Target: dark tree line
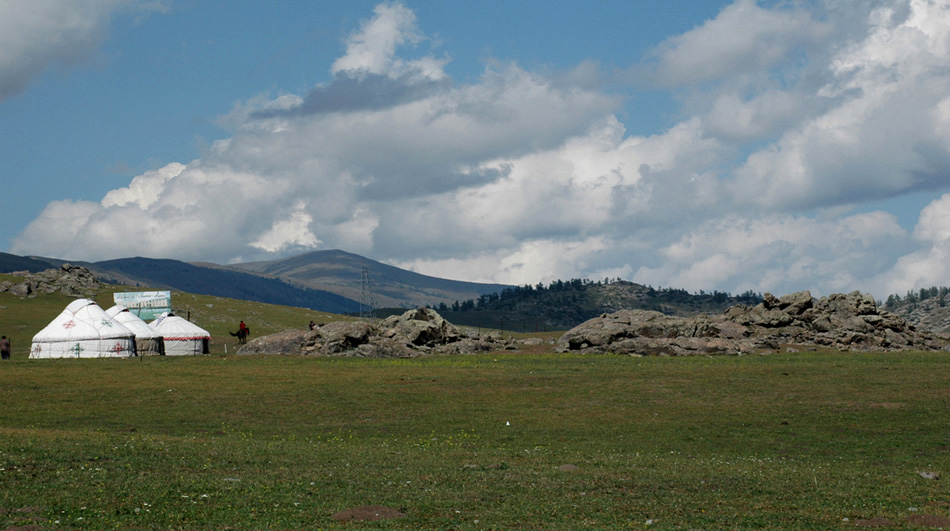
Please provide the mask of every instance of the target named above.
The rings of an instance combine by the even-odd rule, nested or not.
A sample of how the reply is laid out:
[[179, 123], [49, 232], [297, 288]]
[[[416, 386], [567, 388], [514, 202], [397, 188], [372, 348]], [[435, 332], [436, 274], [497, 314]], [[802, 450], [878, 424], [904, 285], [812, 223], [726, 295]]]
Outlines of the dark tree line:
[[[442, 302], [435, 309], [440, 312], [451, 311], [457, 312], [474, 311], [506, 307], [518, 302], [554, 295], [576, 302], [577, 295], [593, 287], [599, 287], [624, 281], [619, 278], [594, 281], [587, 279], [574, 278], [569, 280], [556, 280], [545, 286], [542, 282], [535, 285], [514, 286], [506, 288], [499, 293], [484, 294], [475, 299], [454, 302], [451, 306]], [[735, 304], [756, 304], [762, 301], [762, 295], [749, 290], [737, 296], [733, 296], [727, 292], [715, 291], [708, 293], [702, 290], [698, 295], [693, 295], [683, 289], [646, 286], [646, 294], [648, 298], [666, 301], [685, 301], [692, 298], [701, 298], [720, 304], [731, 302]]]
[[928, 288], [922, 288], [918, 291], [910, 290], [902, 297], [898, 294], [889, 295], [883, 306], [888, 309], [893, 309], [899, 306], [912, 305], [929, 299], [936, 298], [940, 306], [945, 306], [948, 295], [950, 295], [950, 287], [932, 287]]

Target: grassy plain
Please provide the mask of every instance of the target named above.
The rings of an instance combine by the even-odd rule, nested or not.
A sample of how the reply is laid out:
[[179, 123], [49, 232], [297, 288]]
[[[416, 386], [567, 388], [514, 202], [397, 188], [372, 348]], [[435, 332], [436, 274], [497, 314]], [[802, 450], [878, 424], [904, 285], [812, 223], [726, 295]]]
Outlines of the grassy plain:
[[[640, 358], [554, 354], [547, 348], [472, 356], [389, 360], [233, 355], [238, 342], [227, 334], [243, 318], [256, 336], [342, 318], [313, 311], [174, 292], [173, 309], [212, 332], [212, 355], [203, 357], [27, 361], [30, 338], [72, 300], [59, 294], [24, 299], [0, 293], [0, 332], [14, 339], [14, 359], [0, 364], [0, 529], [852, 529], [887, 519], [895, 529], [915, 527], [921, 517], [950, 518], [950, 356], [946, 353], [803, 353], [745, 357]], [[330, 517], [339, 511], [372, 503], [402, 510], [406, 518], [343, 525]], [[130, 289], [113, 285], [95, 297], [104, 309], [112, 305], [112, 292]], [[919, 472], [940, 472], [941, 479], [926, 479]]]
[[[860, 354], [806, 353], [743, 357], [646, 358], [563, 355], [546, 352], [512, 352], [460, 357], [437, 357], [393, 360], [256, 356], [30, 361], [21, 357], [0, 365], [0, 528], [33, 525], [43, 528], [138, 529], [853, 529], [872, 518], [891, 520], [894, 529], [916, 528], [907, 517], [950, 517], [950, 355], [943, 353]], [[372, 503], [404, 511], [405, 518], [344, 524], [330, 518], [336, 512]], [[921, 472], [941, 472], [941, 479], [926, 479]]]

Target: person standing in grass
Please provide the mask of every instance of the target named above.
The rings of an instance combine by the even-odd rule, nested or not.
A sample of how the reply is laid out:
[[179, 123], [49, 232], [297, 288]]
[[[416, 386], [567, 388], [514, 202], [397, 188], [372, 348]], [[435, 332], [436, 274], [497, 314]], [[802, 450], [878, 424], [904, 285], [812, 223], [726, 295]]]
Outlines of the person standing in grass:
[[10, 359], [11, 349], [11, 343], [9, 339], [5, 336], [0, 337], [0, 359]]

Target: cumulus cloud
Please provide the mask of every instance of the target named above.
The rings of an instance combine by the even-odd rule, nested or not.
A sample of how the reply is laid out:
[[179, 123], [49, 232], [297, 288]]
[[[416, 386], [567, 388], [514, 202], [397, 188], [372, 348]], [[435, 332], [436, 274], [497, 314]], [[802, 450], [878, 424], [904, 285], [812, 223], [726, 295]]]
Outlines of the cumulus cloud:
[[829, 219], [818, 219], [800, 216], [766, 216], [753, 219], [732, 215], [712, 220], [660, 250], [660, 266], [639, 268], [633, 278], [646, 284], [674, 286], [692, 290], [706, 289], [710, 286], [733, 286], [736, 291], [769, 291], [784, 293], [799, 290], [803, 285], [822, 293], [856, 290], [858, 281], [872, 276], [893, 261], [901, 250], [908, 250], [902, 243], [908, 235], [892, 215], [880, 211]]
[[651, 73], [649, 77], [654, 85], [672, 87], [722, 79], [760, 72], [786, 62], [790, 57], [817, 46], [831, 33], [832, 27], [828, 24], [814, 19], [811, 14], [795, 4], [789, 9], [760, 7], [755, 0], [739, 0], [725, 8], [717, 17], [686, 33], [671, 38], [657, 47], [647, 64]]
[[[345, 55], [336, 60], [332, 65], [331, 72], [336, 75], [342, 72], [355, 73], [398, 75], [409, 66], [413, 70], [412, 66], [419, 61], [408, 64], [396, 57], [396, 47], [405, 44], [416, 44], [424, 39], [417, 28], [415, 13], [401, 3], [376, 5], [373, 18], [363, 23], [359, 31], [353, 33], [347, 39], [347, 49]], [[438, 78], [442, 75], [439, 68]]]
[[946, 137], [939, 133], [946, 122], [942, 104], [946, 101], [950, 78], [946, 63], [950, 55], [950, 8], [946, 4], [913, 0], [902, 9], [892, 5], [879, 7], [866, 14], [869, 35], [860, 41], [839, 43], [841, 52], [819, 65], [824, 81], [814, 96], [833, 103], [788, 128], [777, 141], [754, 153], [736, 170], [730, 184], [738, 201], [785, 209], [805, 208], [884, 198], [920, 190], [938, 190], [950, 184], [950, 152]]
[[298, 201], [293, 210], [287, 218], [276, 220], [269, 230], [262, 234], [258, 240], [250, 244], [253, 247], [269, 252], [279, 252], [289, 248], [309, 249], [317, 246], [320, 242], [310, 230], [310, 225], [313, 220], [312, 216], [306, 212], [305, 202]]
[[415, 13], [401, 4], [379, 4], [374, 10], [374, 16], [346, 39], [346, 53], [334, 62], [331, 69], [334, 78], [330, 83], [319, 85], [297, 104], [288, 108], [262, 110], [255, 113], [256, 118], [367, 110], [378, 110], [424, 98], [449, 85], [443, 68], [449, 60], [428, 55], [409, 60], [398, 58], [397, 51], [400, 47], [416, 45], [425, 40], [416, 23]]
[[447, 56], [420, 49], [427, 39], [416, 23], [415, 13], [399, 2], [382, 4], [346, 41], [346, 52], [329, 68], [329, 80], [300, 95], [259, 96], [240, 103], [221, 121], [232, 133], [193, 162], [172, 164], [139, 176], [97, 202], [53, 201], [14, 243], [14, 252], [98, 259], [138, 254], [225, 262], [272, 257], [312, 248], [342, 248], [441, 277], [522, 284], [574, 277], [626, 277], [645, 284], [707, 290], [788, 292], [808, 288], [819, 294], [864, 288], [879, 296], [922, 282], [940, 283], [950, 249], [950, 200], [947, 195], [925, 208], [912, 234], [889, 212], [856, 209], [867, 199], [881, 200], [920, 190], [947, 191], [950, 174], [950, 8], [928, 0], [790, 3], [766, 7], [750, 0], [737, 0], [708, 22], [663, 43], [634, 71], [644, 83], [675, 88], [682, 101], [682, 119], [664, 131], [632, 136], [618, 116], [623, 102], [599, 86], [596, 68], [588, 61], [567, 72], [533, 72], [515, 63], [492, 62], [478, 79], [462, 84], [446, 75]]

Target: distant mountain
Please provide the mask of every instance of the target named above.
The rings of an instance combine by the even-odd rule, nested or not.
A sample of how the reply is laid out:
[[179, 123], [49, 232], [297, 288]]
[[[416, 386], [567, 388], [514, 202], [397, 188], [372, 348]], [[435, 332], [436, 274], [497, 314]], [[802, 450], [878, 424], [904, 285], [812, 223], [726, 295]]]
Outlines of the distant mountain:
[[6, 253], [0, 252], [0, 273], [9, 273], [21, 271], [27, 271], [33, 273], [46, 270], [58, 266], [48, 261], [41, 259], [28, 257], [24, 257]]
[[[405, 270], [342, 251], [335, 250], [313, 252], [279, 260], [241, 264], [188, 263], [176, 260], [135, 257], [90, 263], [79, 261], [69, 262], [90, 269], [98, 278], [107, 282], [161, 289], [173, 289], [192, 293], [302, 307], [335, 313], [355, 313], [360, 311], [360, 301], [364, 295], [371, 295], [378, 307], [409, 308], [464, 300], [498, 292], [512, 286], [456, 281], [432, 277]], [[39, 257], [21, 257], [0, 253], [0, 271], [40, 271], [61, 266], [67, 260]], [[367, 273], [369, 289], [364, 292], [362, 278], [364, 266]]]
[[280, 279], [219, 267], [206, 267], [168, 259], [153, 259], [140, 257], [97, 262], [86, 266], [102, 279], [134, 286], [139, 285], [160, 289], [172, 289], [191, 293], [306, 308], [335, 313], [359, 312], [359, 302], [330, 292], [293, 285]]
[[279, 260], [228, 265], [227, 268], [271, 276], [302, 286], [328, 291], [350, 299], [360, 301], [363, 294], [361, 282], [363, 267], [367, 270], [370, 290], [378, 307], [409, 308], [470, 299], [493, 293], [498, 293], [511, 286], [501, 284], [477, 283], [451, 280], [428, 276], [402, 269], [339, 250], [317, 251]]

